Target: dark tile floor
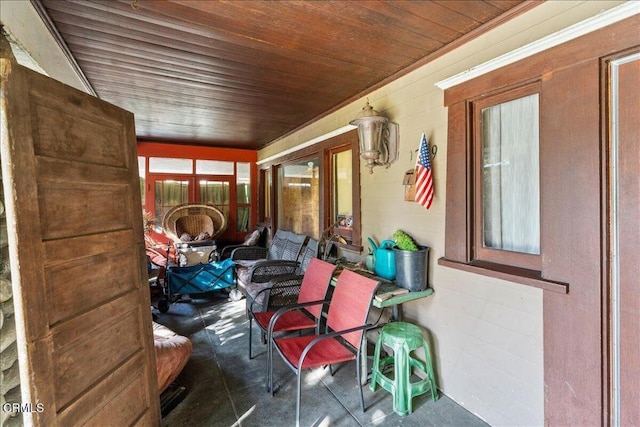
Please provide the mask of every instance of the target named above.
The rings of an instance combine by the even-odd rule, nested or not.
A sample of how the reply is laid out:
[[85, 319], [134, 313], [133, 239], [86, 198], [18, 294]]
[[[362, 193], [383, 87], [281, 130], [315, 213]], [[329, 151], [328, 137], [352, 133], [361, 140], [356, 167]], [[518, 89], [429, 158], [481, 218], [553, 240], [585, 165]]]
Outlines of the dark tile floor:
[[[182, 426], [295, 426], [295, 375], [275, 356], [274, 377], [278, 390], [273, 398], [264, 388], [266, 347], [259, 344], [258, 334], [254, 333], [256, 358], [248, 359], [248, 322], [245, 316], [245, 301], [232, 302], [220, 297], [180, 302], [171, 305], [168, 313], [159, 315], [156, 321], [190, 338], [194, 346], [193, 354], [175, 383], [187, 388], [185, 398], [162, 420], [165, 427]], [[301, 426], [472, 426], [485, 427], [485, 423], [444, 395], [434, 402], [427, 393], [413, 399], [413, 414], [403, 417], [393, 413], [391, 395], [380, 388], [375, 394], [364, 387], [366, 412], [361, 412], [355, 374], [355, 361], [339, 368], [332, 378], [326, 368], [306, 372], [303, 378]]]

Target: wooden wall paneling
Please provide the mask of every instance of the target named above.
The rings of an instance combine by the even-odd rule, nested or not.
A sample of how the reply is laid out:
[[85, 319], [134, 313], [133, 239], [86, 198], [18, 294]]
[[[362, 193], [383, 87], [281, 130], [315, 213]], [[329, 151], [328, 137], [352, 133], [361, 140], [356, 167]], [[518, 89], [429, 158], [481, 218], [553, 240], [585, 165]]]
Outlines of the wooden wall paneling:
[[[619, 293], [617, 299], [619, 318], [618, 332], [619, 360], [614, 362], [618, 363], [619, 376], [617, 386], [620, 387], [618, 423], [623, 426], [640, 425], [640, 360], [639, 356], [640, 344], [640, 296], [638, 256], [640, 252], [640, 169], [640, 97], [640, 58], [618, 66], [618, 79], [617, 122], [609, 125], [617, 126], [618, 150], [618, 198], [617, 202], [618, 232]], [[612, 327], [613, 317], [607, 319], [608, 327]], [[611, 368], [606, 371], [613, 376]], [[636, 48], [635, 55], [640, 52]]]
[[468, 148], [468, 137], [467, 122], [469, 118], [468, 106], [464, 100], [449, 106], [447, 150], [447, 167], [446, 200], [447, 220], [445, 226], [445, 259], [463, 263], [470, 261], [469, 245], [470, 239], [469, 231], [465, 226], [470, 219], [470, 180], [472, 176], [471, 163], [471, 155]]
[[600, 192], [599, 63], [595, 59], [555, 72], [543, 81], [541, 104], [548, 107], [541, 109], [541, 133], [541, 204], [543, 223], [541, 229], [543, 261], [542, 273], [545, 278], [570, 283], [569, 295], [544, 292], [543, 297], [545, 395], [545, 422], [550, 425], [599, 425], [603, 408], [600, 372], [602, 368], [601, 343], [601, 304], [600, 285], [601, 263]]
[[258, 149], [311, 122], [425, 63], [433, 57], [479, 35], [498, 22], [503, 22], [537, 5], [529, 1], [423, 2], [372, 1], [346, 2], [265, 2], [253, 1], [231, 2], [138, 2], [134, 9], [128, 1], [96, 2], [68, 2], [38, 0], [37, 9], [48, 16], [100, 97], [135, 112], [138, 136], [145, 139], [190, 142], [206, 145]]

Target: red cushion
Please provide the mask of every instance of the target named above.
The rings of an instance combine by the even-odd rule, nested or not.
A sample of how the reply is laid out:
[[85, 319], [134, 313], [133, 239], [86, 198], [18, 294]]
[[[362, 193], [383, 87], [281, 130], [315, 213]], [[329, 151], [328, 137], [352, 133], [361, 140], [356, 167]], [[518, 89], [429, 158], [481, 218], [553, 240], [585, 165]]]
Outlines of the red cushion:
[[[298, 310], [293, 310], [284, 313], [283, 315], [278, 318], [273, 330], [274, 332], [285, 331], [289, 331], [315, 328], [316, 324], [314, 320]], [[272, 312], [257, 312], [252, 314], [258, 324], [263, 330], [267, 330], [270, 322], [276, 312], [270, 311]]]
[[[333, 338], [329, 338], [321, 341], [314, 345], [307, 354], [303, 363], [302, 369], [309, 369], [326, 365], [349, 361], [355, 359], [356, 355], [337, 340]], [[274, 341], [283, 356], [288, 362], [294, 366], [298, 366], [301, 355], [305, 348], [318, 335], [312, 335], [308, 336], [279, 338]]]
[[166, 266], [166, 254], [163, 254], [155, 250], [150, 248], [146, 248], [146, 253], [149, 258], [150, 261], [154, 264], [162, 267]]

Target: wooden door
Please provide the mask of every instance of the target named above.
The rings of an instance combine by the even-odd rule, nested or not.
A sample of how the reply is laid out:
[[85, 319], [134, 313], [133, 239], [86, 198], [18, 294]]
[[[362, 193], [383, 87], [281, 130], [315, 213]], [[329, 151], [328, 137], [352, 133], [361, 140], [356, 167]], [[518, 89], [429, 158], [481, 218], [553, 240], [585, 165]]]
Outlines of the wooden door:
[[146, 276], [133, 116], [127, 112], [16, 64], [6, 48], [6, 40], [0, 37], [3, 44], [1, 69], [3, 114], [6, 119], [2, 135], [2, 163], [18, 337], [23, 401], [43, 410], [24, 414], [26, 425], [160, 425], [160, 417], [151, 322], [149, 291]]
[[608, 358], [611, 362], [608, 381], [611, 385], [611, 425], [636, 426], [640, 424], [640, 288], [638, 260], [640, 249], [640, 159], [640, 99], [638, 95], [640, 88], [640, 51], [611, 61], [609, 74], [610, 78], [610, 110], [609, 127], [612, 131], [610, 138], [610, 198], [608, 218], [611, 226], [609, 242], [610, 276], [609, 323], [610, 349]]

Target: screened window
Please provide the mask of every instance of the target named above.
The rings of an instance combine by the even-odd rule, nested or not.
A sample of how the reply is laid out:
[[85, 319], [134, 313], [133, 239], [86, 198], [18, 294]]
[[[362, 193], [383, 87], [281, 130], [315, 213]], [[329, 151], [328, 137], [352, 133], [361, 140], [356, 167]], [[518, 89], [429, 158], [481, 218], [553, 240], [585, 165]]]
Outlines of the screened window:
[[333, 168], [332, 172], [333, 178], [333, 206], [337, 219], [340, 219], [352, 216], [352, 200], [353, 196], [352, 185], [352, 159], [351, 150], [346, 150], [333, 155]]
[[184, 180], [167, 179], [163, 180], [155, 180], [155, 199], [154, 203], [155, 221], [157, 231], [161, 231], [162, 223], [162, 219], [167, 211], [173, 207], [176, 206], [187, 203], [189, 200], [189, 180]]
[[330, 166], [330, 182], [329, 182], [331, 206], [331, 217], [336, 224], [334, 232], [341, 235], [347, 243], [352, 244], [353, 238], [353, 163], [352, 150], [348, 147], [342, 147], [331, 151]]
[[212, 205], [221, 210], [226, 218], [226, 229], [218, 239], [222, 244], [241, 242], [256, 221], [255, 164], [257, 153], [251, 150], [242, 150], [219, 148], [139, 142], [137, 147], [141, 189], [143, 193], [143, 208], [154, 216], [157, 232], [162, 233], [162, 217], [171, 208], [180, 204], [201, 204]]
[[272, 205], [272, 173], [271, 168], [261, 171], [261, 181], [262, 187], [260, 192], [262, 204], [262, 210], [261, 214], [264, 221], [270, 221], [272, 216], [272, 211], [271, 213]]
[[230, 205], [230, 184], [228, 180], [202, 179], [198, 181], [199, 193], [199, 202], [203, 204], [213, 205], [224, 213], [227, 218], [229, 217]]
[[145, 195], [146, 179], [145, 181], [146, 175], [146, 158], [142, 156], [138, 156], [138, 165], [139, 179], [140, 187], [141, 201], [143, 208], [145, 205]]

